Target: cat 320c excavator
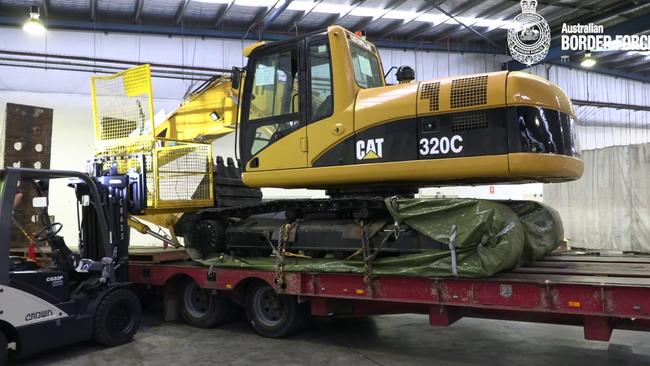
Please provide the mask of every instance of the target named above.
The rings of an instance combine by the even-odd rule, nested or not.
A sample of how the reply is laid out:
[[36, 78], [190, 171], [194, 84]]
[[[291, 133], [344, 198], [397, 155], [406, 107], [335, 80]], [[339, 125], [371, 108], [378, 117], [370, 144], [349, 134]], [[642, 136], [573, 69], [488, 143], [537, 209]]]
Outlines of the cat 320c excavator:
[[[272, 244], [284, 236], [290, 249], [314, 256], [330, 252], [346, 255], [358, 249], [359, 222], [366, 226], [372, 243], [374, 233], [388, 230], [394, 225], [383, 198], [394, 196], [412, 196], [420, 187], [468, 184], [544, 182], [560, 182], [578, 179], [584, 171], [576, 138], [575, 111], [569, 98], [560, 88], [539, 77], [520, 72], [498, 72], [414, 82], [413, 69], [401, 66], [396, 74], [399, 84], [388, 86], [377, 48], [372, 43], [336, 25], [325, 30], [274, 43], [259, 42], [244, 48], [243, 55], [249, 59], [244, 69], [234, 68], [230, 77], [216, 77], [197, 88], [175, 112], [160, 118], [154, 117], [149, 68], [145, 65], [110, 76], [93, 78], [93, 106], [97, 148], [93, 166], [144, 173], [142, 210], [132, 213], [132, 226], [142, 228], [140, 219], [171, 228], [172, 234], [184, 237], [185, 244], [197, 257], [216, 252], [232, 252], [239, 255], [269, 254]], [[326, 189], [330, 198], [262, 201], [259, 187], [306, 188]], [[213, 164], [210, 144], [218, 138], [235, 131], [239, 165], [219, 159]], [[398, 253], [418, 252], [436, 244], [418, 235], [398, 235], [381, 250]]]

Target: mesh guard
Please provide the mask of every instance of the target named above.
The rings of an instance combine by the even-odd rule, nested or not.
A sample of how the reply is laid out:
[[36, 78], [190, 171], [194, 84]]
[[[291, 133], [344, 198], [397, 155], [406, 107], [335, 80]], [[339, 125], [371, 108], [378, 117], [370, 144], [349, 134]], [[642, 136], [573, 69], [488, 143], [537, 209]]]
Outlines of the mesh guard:
[[96, 76], [91, 79], [92, 91], [93, 119], [95, 130], [95, 163], [101, 163], [103, 170], [115, 165], [119, 173], [124, 174], [130, 170], [144, 174], [147, 193], [147, 210], [175, 209], [180, 210], [214, 206], [211, 145], [206, 144], [155, 138], [152, 86], [149, 65], [143, 65], [108, 76]]

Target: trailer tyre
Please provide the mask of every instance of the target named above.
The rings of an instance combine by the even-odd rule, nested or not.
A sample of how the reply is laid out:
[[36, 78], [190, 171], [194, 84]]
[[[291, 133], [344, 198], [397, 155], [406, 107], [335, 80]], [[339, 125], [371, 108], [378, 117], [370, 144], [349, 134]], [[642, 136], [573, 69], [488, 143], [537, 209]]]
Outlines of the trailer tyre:
[[179, 312], [182, 319], [189, 325], [200, 328], [210, 328], [221, 324], [235, 318], [237, 313], [237, 307], [228, 299], [224, 298], [210, 290], [200, 288], [194, 281], [188, 281], [181, 289], [179, 298], [180, 302]]
[[300, 330], [308, 323], [310, 316], [308, 303], [299, 304], [295, 296], [278, 294], [271, 286], [265, 283], [257, 283], [250, 286], [247, 290], [245, 305], [248, 320], [253, 329], [259, 334], [266, 337], [275, 338], [280, 338], [289, 336]]
[[136, 295], [131, 291], [127, 289], [117, 289], [107, 294], [101, 301], [95, 314], [94, 338], [96, 342], [102, 345], [111, 347], [126, 343], [131, 340], [139, 328], [142, 312], [141, 305]]

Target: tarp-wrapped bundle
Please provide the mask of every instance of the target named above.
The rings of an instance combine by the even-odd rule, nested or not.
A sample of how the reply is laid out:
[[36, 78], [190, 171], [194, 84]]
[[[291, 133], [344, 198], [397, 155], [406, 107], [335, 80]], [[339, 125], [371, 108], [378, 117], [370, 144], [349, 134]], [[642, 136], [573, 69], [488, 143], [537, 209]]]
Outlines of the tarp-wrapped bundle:
[[[385, 204], [399, 227], [407, 226], [434, 240], [449, 245], [444, 249], [427, 250], [420, 253], [378, 257], [372, 261], [372, 275], [393, 275], [435, 277], [449, 277], [454, 276], [470, 278], [487, 277], [509, 270], [533, 261], [551, 252], [561, 244], [563, 239], [563, 229], [559, 215], [554, 209], [534, 201], [498, 201], [471, 199], [387, 199]], [[296, 271], [322, 273], [351, 273], [364, 274], [364, 261], [361, 255], [348, 259], [283, 257], [283, 271], [288, 272]], [[198, 262], [219, 268], [236, 268], [276, 271], [277, 259], [272, 257], [259, 257], [241, 258], [224, 255]]]

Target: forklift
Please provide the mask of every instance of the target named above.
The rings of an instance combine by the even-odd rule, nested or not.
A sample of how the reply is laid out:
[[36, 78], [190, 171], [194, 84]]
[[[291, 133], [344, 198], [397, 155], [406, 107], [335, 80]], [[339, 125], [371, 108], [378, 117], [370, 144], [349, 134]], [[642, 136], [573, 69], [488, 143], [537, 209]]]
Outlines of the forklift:
[[[103, 176], [95, 177], [80, 172], [18, 168], [0, 169], [0, 268], [0, 365], [4, 365], [9, 356], [22, 357], [57, 347], [93, 339], [103, 346], [117, 346], [130, 341], [139, 328], [142, 311], [140, 301], [128, 283], [128, 255], [129, 233], [127, 210], [135, 201], [129, 196], [133, 186], [140, 184], [140, 175]], [[12, 225], [21, 226], [12, 214], [22, 188], [31, 185], [37, 193], [31, 205], [40, 213], [33, 218], [43, 227], [34, 234], [23, 232], [38, 247], [50, 246], [51, 252], [47, 266], [42, 266], [29, 259], [10, 255]], [[71, 188], [70, 193], [75, 195], [77, 207], [77, 222], [79, 245], [74, 252], [59, 234], [64, 225], [51, 221], [46, 194], [50, 181], [61, 180]]]

